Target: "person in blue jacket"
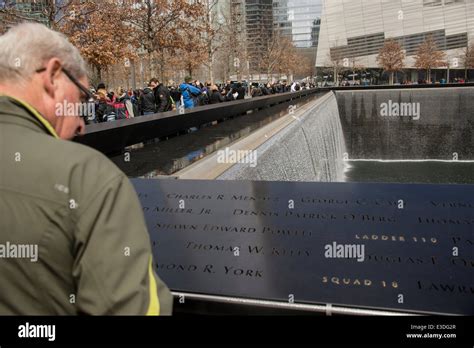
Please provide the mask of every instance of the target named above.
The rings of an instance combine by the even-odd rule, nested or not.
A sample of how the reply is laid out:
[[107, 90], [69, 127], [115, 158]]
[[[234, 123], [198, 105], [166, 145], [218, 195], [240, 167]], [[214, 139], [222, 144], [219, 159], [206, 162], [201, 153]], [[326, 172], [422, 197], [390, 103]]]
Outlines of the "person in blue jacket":
[[198, 88], [190, 84], [191, 80], [192, 82], [192, 77], [189, 76], [185, 78], [185, 82], [180, 85], [179, 88], [183, 98], [185, 107], [186, 109], [190, 109], [195, 107], [195, 101], [196, 97], [200, 95], [202, 91]]

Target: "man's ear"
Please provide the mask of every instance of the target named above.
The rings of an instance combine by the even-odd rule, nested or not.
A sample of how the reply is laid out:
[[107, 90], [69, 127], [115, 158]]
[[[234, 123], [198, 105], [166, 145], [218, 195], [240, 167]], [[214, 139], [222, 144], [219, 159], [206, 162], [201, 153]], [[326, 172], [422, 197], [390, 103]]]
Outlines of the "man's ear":
[[46, 70], [44, 74], [44, 88], [47, 94], [53, 99], [56, 93], [59, 86], [58, 82], [61, 77], [61, 72], [62, 64], [57, 58], [53, 58], [48, 61], [46, 65]]

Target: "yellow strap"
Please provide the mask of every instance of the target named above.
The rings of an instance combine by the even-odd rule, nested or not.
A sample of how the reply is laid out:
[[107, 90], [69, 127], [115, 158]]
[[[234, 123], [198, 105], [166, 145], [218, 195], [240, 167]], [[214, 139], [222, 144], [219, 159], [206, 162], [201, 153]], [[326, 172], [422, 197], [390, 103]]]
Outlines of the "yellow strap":
[[54, 129], [48, 121], [32, 106], [29, 103], [8, 95], [4, 95], [7, 97], [15, 101], [24, 107], [42, 124], [48, 131], [51, 135], [58, 139], [59, 139], [59, 137]]
[[149, 316], [155, 316], [160, 314], [160, 305], [158, 295], [157, 286], [152, 266], [152, 257], [150, 257], [149, 266], [149, 296], [150, 298], [148, 310], [146, 315]]

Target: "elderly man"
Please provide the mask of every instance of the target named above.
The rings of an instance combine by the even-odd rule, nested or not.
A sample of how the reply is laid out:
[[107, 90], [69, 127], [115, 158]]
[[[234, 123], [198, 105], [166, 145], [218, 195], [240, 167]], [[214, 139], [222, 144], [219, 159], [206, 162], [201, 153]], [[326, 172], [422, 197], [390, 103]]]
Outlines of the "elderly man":
[[84, 133], [85, 128], [83, 119], [72, 113], [68, 105], [79, 105], [89, 97], [85, 64], [78, 51], [65, 37], [41, 25], [24, 23], [15, 27], [0, 38], [0, 299], [0, 315], [146, 315], [171, 314], [172, 298], [168, 289], [153, 271], [150, 242], [141, 208], [136, 194], [127, 177], [104, 156], [91, 149], [67, 140]]

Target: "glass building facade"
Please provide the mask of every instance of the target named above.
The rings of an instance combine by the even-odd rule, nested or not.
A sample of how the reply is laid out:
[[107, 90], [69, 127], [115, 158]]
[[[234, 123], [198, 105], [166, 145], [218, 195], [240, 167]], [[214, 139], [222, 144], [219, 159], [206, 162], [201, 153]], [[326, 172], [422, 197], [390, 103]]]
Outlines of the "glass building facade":
[[[318, 43], [321, 13], [322, 9], [322, 0], [230, 0], [234, 3], [241, 2], [245, 15], [245, 29], [249, 53], [253, 56], [258, 56], [259, 51], [265, 50], [267, 44], [271, 37], [276, 33], [289, 38], [298, 49], [309, 58], [314, 66]], [[251, 62], [253, 66], [257, 62]]]
[[456, 65], [461, 69], [465, 47], [474, 39], [474, 1], [470, 0], [329, 0], [323, 0], [321, 26], [316, 63], [316, 67], [327, 67], [332, 65], [331, 61], [342, 59], [349, 60], [359, 66], [370, 68], [379, 68], [376, 57], [387, 39], [394, 39], [398, 41], [406, 52], [407, 58], [405, 62], [406, 68], [414, 68], [416, 54], [418, 47], [428, 36], [432, 36], [437, 43], [439, 49], [444, 50], [451, 65]]
[[296, 47], [301, 48], [317, 48], [319, 32], [322, 4], [321, 0], [273, 0], [273, 23], [275, 31], [285, 36], [290, 37]]
[[321, 16], [322, 6], [322, 0], [273, 0], [273, 22], [274, 32], [278, 33], [291, 39], [293, 43], [303, 54], [309, 58], [312, 65], [314, 66], [315, 62], [319, 36]]

